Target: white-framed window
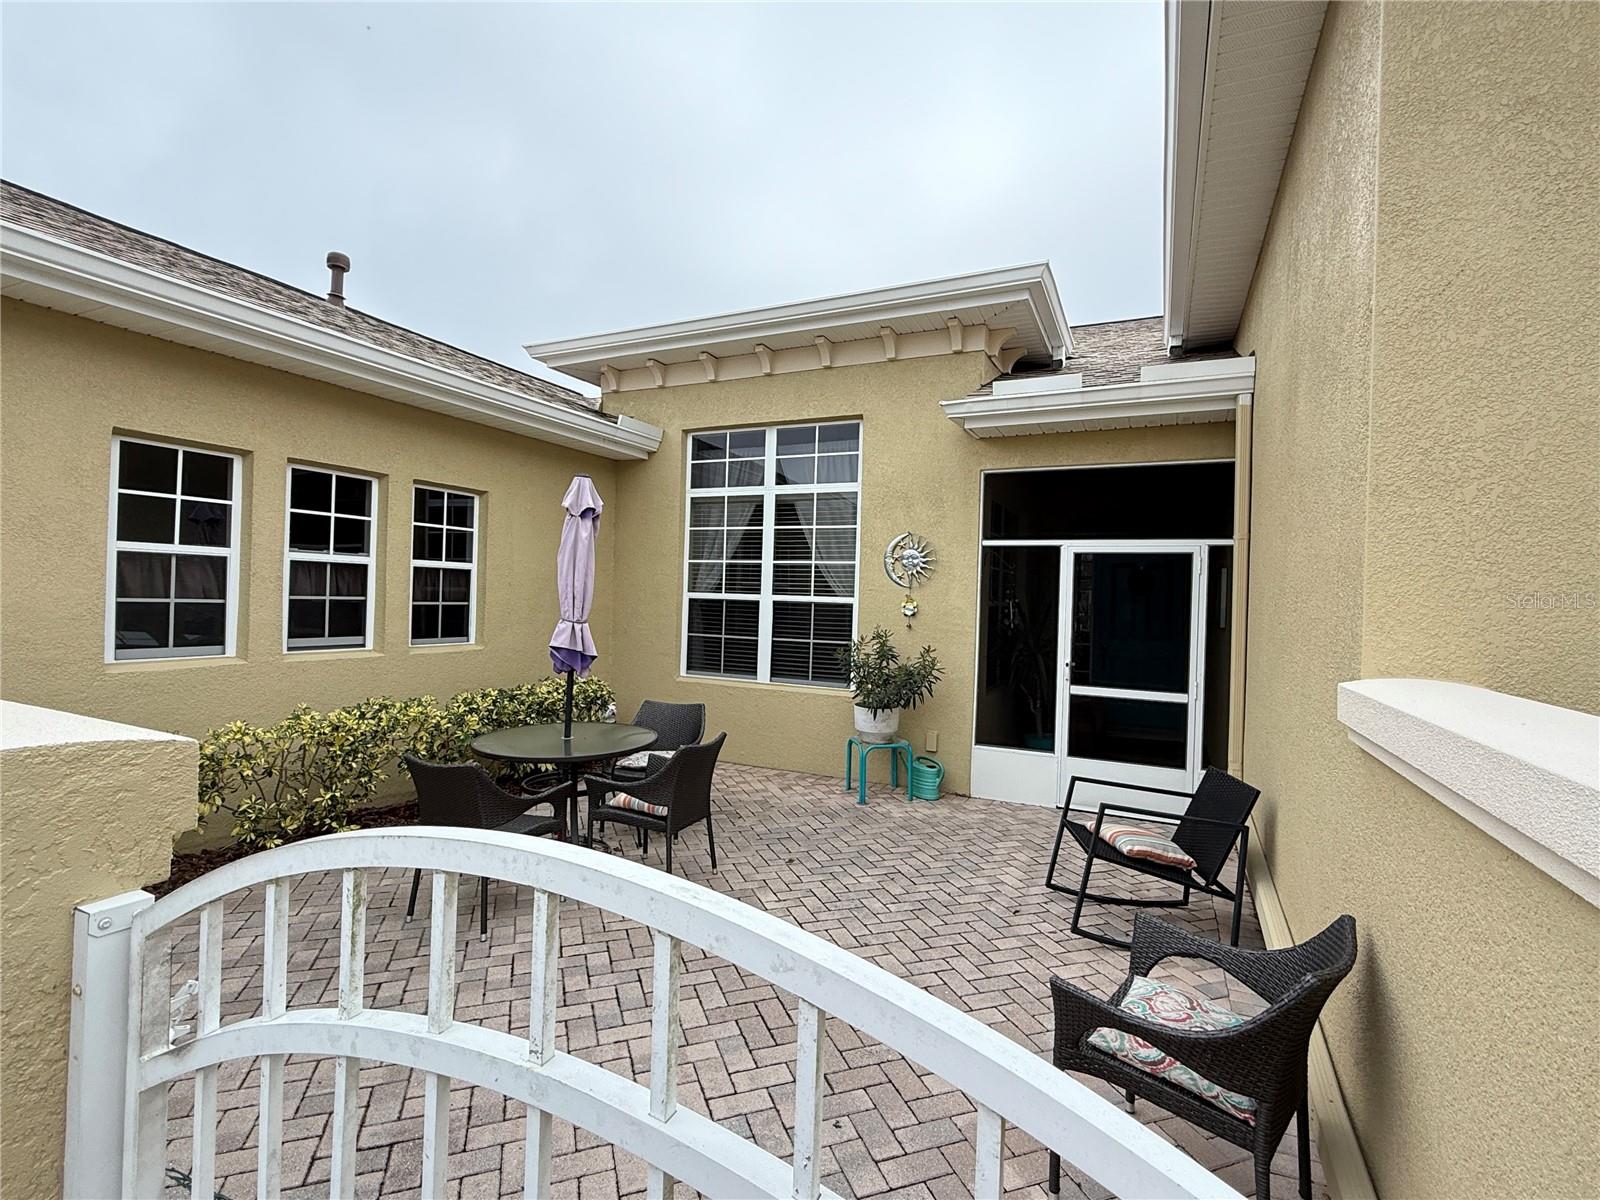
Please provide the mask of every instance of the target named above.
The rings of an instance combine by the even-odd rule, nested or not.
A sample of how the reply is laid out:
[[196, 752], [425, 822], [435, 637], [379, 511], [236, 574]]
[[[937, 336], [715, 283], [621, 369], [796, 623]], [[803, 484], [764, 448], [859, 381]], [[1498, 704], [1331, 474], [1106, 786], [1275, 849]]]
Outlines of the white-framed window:
[[288, 470], [285, 551], [285, 651], [370, 648], [372, 640], [375, 569], [377, 480], [369, 476], [291, 463]]
[[475, 639], [475, 602], [479, 499], [476, 494], [425, 484], [414, 485], [410, 619], [412, 645], [468, 643]]
[[106, 661], [234, 655], [237, 617], [241, 460], [238, 455], [121, 436], [113, 438], [108, 553]]
[[836, 656], [855, 634], [860, 486], [861, 425], [854, 421], [694, 433], [690, 435], [685, 537], [685, 597], [681, 668], [684, 673], [844, 688], [849, 681]]

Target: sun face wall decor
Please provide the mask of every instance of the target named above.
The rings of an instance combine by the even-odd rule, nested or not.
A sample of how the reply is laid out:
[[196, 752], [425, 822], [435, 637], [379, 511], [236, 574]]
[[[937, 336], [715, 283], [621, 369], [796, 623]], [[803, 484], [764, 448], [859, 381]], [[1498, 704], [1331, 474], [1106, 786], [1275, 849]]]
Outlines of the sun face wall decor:
[[927, 540], [908, 531], [892, 539], [884, 553], [884, 567], [887, 577], [898, 586], [909, 589], [916, 584], [924, 582], [930, 576], [935, 559], [931, 545]]
[[[892, 539], [884, 553], [884, 569], [889, 580], [896, 585], [909, 590], [915, 585], [925, 582], [931, 574], [935, 559], [931, 545], [926, 539], [907, 531]], [[909, 595], [901, 603], [900, 610], [909, 630], [913, 618], [918, 614], [919, 606], [916, 599]]]

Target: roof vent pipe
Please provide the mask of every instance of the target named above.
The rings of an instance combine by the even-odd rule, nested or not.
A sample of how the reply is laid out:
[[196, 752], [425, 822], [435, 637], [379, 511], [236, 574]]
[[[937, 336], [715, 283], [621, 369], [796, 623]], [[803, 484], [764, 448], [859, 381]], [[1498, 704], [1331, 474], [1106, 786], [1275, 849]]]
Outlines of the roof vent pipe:
[[330, 284], [327, 298], [330, 303], [340, 307], [346, 306], [343, 285], [344, 275], [352, 268], [348, 255], [332, 250], [326, 257], [326, 264], [330, 271]]

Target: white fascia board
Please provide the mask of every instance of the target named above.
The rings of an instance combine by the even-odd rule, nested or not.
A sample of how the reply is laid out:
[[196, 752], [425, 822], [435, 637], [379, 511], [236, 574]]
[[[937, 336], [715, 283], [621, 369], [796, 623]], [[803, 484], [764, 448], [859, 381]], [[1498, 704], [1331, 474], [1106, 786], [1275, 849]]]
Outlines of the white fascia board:
[[7, 292], [18, 283], [29, 300], [43, 295], [63, 301], [64, 311], [302, 375], [611, 459], [645, 459], [659, 447], [661, 431], [640, 421], [617, 422], [518, 393], [208, 289], [10, 224], [0, 225], [0, 277]]
[[1466, 684], [1431, 679], [1391, 678], [1350, 681], [1338, 686], [1337, 713], [1352, 742], [1593, 905], [1600, 902], [1600, 754], [1600, 717]]
[[1080, 373], [997, 379], [992, 383], [992, 393], [996, 396], [1017, 396], [1059, 393], [1063, 391], [1082, 390], [1084, 376]]
[[1013, 267], [665, 324], [524, 345], [531, 357], [588, 382], [598, 383], [602, 366], [629, 367], [643, 365], [647, 357], [681, 362], [704, 351], [716, 355], [785, 336], [820, 334], [842, 327], [879, 323], [893, 327], [894, 321], [980, 305], [1025, 304], [1041, 337], [1053, 357], [1059, 358], [1072, 351], [1071, 331], [1048, 262]]
[[[1167, 420], [1187, 422], [1226, 420], [1234, 414], [1240, 396], [1254, 391], [1254, 358], [1233, 358], [1186, 364], [1163, 365], [1155, 369], [1164, 373], [1177, 368], [1183, 372], [1175, 377], [1087, 387], [1058, 386], [1051, 390], [1033, 389], [1023, 394], [1007, 393], [972, 396], [940, 403], [945, 414], [975, 436], [999, 436], [1063, 431], [1078, 427], [1103, 427], [1106, 423], [1135, 424]], [[1081, 380], [1081, 376], [1046, 377], [1059, 382]]]
[[1210, 50], [1211, 0], [1168, 0], [1166, 25], [1165, 218], [1165, 294], [1166, 334], [1168, 346], [1182, 343], [1193, 272], [1194, 225], [1197, 215], [1198, 183], [1203, 165], [1207, 67]]
[[1225, 380], [1235, 383], [1246, 379], [1253, 384], [1256, 361], [1255, 356], [1235, 356], [1223, 358], [1192, 360], [1179, 359], [1167, 362], [1143, 365], [1140, 369], [1140, 383], [1171, 381], [1214, 381]]

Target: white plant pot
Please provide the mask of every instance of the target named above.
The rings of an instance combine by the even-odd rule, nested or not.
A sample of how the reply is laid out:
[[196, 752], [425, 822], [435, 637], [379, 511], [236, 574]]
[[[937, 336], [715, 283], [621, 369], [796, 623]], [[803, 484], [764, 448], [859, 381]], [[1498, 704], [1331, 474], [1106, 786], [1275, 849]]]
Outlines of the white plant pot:
[[879, 743], [893, 741], [898, 731], [901, 709], [881, 710], [874, 714], [872, 710], [859, 706], [853, 706], [856, 733], [865, 741]]

